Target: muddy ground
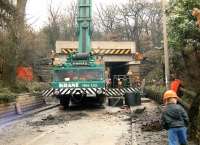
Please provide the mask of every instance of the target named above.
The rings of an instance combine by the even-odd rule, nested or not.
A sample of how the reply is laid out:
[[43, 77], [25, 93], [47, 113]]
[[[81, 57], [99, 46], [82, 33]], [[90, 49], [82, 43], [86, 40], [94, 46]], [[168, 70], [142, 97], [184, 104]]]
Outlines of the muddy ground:
[[106, 108], [98, 107], [73, 107], [67, 111], [62, 111], [57, 108], [51, 109], [20, 120], [14, 122], [6, 126], [0, 126], [0, 145], [167, 145], [167, 140], [166, 131], [160, 130], [159, 126], [155, 126], [148, 128], [148, 123], [159, 118], [160, 114], [158, 106], [152, 101], [141, 104], [144, 107], [140, 107], [139, 106], [139, 112], [135, 112], [138, 108], [138, 107], [131, 108], [131, 112], [125, 109], [118, 108], [114, 107], [104, 107]]
[[143, 105], [145, 108], [144, 112], [140, 113], [134, 113], [134, 111], [133, 110], [132, 117], [132, 136], [133, 134], [132, 143], [134, 145], [167, 145], [167, 133], [164, 129], [163, 131], [162, 128], [160, 125], [160, 119], [161, 111], [158, 105], [153, 102], [149, 102], [147, 103], [143, 103]]
[[[135, 113], [134, 108], [131, 114], [132, 122], [132, 145], [167, 145], [167, 131], [163, 129], [162, 128], [160, 120], [163, 107], [164, 106], [159, 106], [159, 105], [152, 101], [148, 102], [141, 105], [146, 108], [145, 109], [144, 112], [140, 113]], [[190, 141], [189, 141], [188, 145], [198, 145]]]
[[57, 108], [52, 109], [18, 121], [12, 124], [7, 126], [0, 129], [0, 145], [113, 145], [117, 144], [122, 145], [126, 144], [127, 139], [125, 139], [126, 137], [130, 138], [128, 134], [128, 130], [130, 127], [129, 123], [126, 118], [130, 117], [125, 113], [121, 112], [119, 108], [108, 108], [110, 107], [102, 108], [95, 107], [85, 108], [79, 108], [75, 107], [68, 111], [62, 111]]

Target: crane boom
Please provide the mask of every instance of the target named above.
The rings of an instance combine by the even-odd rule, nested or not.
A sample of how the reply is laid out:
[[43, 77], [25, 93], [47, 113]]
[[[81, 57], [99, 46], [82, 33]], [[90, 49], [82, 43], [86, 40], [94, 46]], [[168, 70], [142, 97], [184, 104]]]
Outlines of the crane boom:
[[78, 0], [78, 16], [77, 20], [78, 26], [78, 37], [79, 43], [78, 52], [81, 53], [90, 53], [91, 51], [91, 36], [92, 20], [92, 0]]

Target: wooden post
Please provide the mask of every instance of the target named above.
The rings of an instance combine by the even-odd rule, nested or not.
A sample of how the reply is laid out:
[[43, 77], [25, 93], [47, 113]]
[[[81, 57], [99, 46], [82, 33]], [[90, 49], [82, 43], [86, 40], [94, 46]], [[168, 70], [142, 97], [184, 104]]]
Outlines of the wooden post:
[[23, 114], [21, 108], [20, 104], [17, 102], [15, 104], [16, 113], [19, 115], [22, 115]]
[[169, 66], [169, 57], [168, 46], [167, 31], [167, 18], [165, 12], [166, 4], [166, 0], [162, 0], [163, 17], [163, 32], [164, 46], [164, 50], [165, 66], [165, 79], [166, 89], [169, 89], [170, 84], [169, 86], [169, 83], [170, 77], [169, 73], [170, 75]]

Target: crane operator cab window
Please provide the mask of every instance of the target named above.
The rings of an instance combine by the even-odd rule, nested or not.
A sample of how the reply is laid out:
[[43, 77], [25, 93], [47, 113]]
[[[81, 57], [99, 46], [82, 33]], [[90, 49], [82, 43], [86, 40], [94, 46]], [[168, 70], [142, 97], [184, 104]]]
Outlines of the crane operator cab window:
[[83, 70], [79, 70], [79, 79], [82, 81], [88, 81], [86, 80], [93, 81], [98, 81], [101, 80], [99, 81], [103, 80], [104, 75], [103, 77], [103, 71], [99, 69], [85, 69]]
[[62, 70], [60, 71], [55, 71], [53, 75], [53, 80], [56, 81], [61, 82], [70, 81], [74, 81], [78, 80], [78, 71], [76, 70]]
[[74, 81], [102, 81], [104, 77], [103, 70], [99, 69], [76, 69], [74, 70], [64, 70], [54, 71], [53, 76], [53, 81], [59, 82]]

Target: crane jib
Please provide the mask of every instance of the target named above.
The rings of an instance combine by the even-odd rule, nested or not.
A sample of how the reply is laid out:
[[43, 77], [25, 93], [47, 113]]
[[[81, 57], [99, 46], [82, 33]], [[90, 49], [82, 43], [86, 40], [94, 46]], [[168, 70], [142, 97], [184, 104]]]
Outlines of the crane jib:
[[79, 42], [78, 53], [87, 53], [91, 52], [91, 33], [92, 21], [91, 23], [92, 18], [91, 11], [92, 9], [91, 4], [91, 0], [79, 0], [78, 7], [78, 19], [77, 19], [79, 30], [78, 34], [79, 34], [78, 38]]

